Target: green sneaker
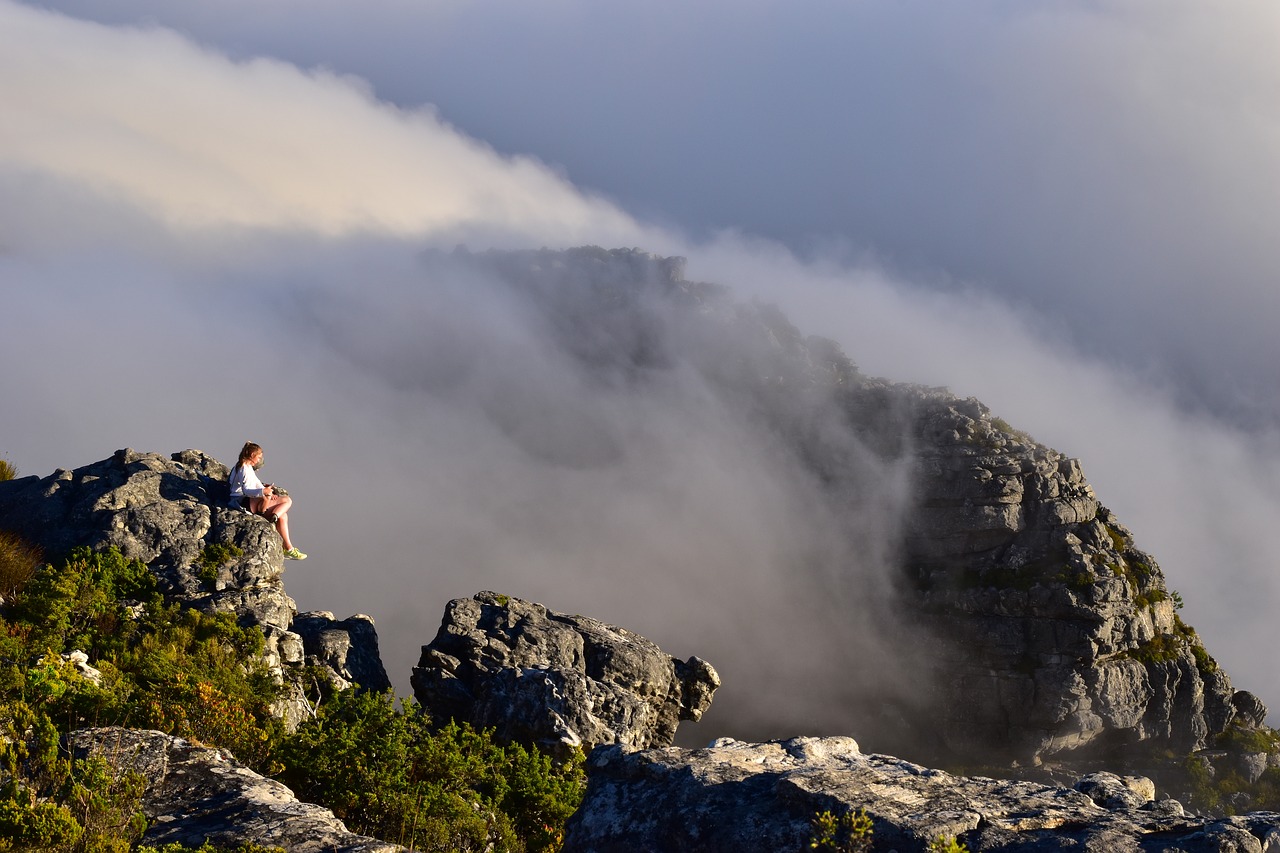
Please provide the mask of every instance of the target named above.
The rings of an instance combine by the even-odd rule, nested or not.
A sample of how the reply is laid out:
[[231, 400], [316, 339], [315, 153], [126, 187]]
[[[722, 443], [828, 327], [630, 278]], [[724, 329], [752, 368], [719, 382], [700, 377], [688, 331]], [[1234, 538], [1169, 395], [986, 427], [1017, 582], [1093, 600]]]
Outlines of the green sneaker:
[[305, 560], [308, 556], [295, 547], [284, 552], [284, 558], [294, 560]]

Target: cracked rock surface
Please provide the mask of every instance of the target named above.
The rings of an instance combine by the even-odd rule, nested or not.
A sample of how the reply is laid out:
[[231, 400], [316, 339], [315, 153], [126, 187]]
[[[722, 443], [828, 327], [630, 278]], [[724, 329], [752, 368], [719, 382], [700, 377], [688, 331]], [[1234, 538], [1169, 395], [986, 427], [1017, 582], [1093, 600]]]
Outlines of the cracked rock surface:
[[940, 837], [955, 837], [975, 853], [1036, 853], [1040, 851], [1250, 853], [1280, 850], [1280, 814], [1262, 813], [1218, 819], [1188, 815], [1175, 800], [1154, 800], [1155, 788], [1149, 779], [1095, 772], [1069, 788], [989, 778], [957, 776], [888, 756], [863, 754], [854, 739], [830, 736], [751, 744], [724, 738], [698, 751], [672, 747], [632, 752], [618, 745], [599, 749], [588, 758], [589, 782], [584, 802], [567, 827], [564, 853], [668, 851], [691, 853], [761, 853], [809, 849], [815, 815], [826, 810], [838, 814], [864, 809], [874, 823], [874, 850], [916, 853]]

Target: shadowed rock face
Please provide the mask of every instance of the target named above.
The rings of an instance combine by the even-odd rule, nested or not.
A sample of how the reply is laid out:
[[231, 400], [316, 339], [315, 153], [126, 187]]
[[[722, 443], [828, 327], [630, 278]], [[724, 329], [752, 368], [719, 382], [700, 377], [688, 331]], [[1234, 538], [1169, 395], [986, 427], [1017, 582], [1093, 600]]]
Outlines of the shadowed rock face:
[[[376, 632], [368, 616], [337, 622], [331, 614], [307, 613], [306, 632], [311, 648], [293, 625], [296, 607], [283, 586], [284, 561], [281, 539], [267, 520], [228, 507], [228, 467], [196, 449], [167, 456], [124, 449], [105, 460], [70, 471], [61, 469], [44, 478], [31, 477], [0, 483], [0, 528], [18, 533], [41, 548], [52, 562], [79, 545], [101, 550], [115, 545], [128, 558], [146, 562], [167, 597], [205, 612], [233, 612], [241, 624], [260, 626], [266, 639], [265, 655], [278, 682], [292, 685], [275, 710], [291, 727], [311, 712], [296, 675], [306, 659], [329, 670], [339, 688], [354, 682], [378, 690], [389, 684], [378, 655]], [[241, 552], [218, 565], [213, 577], [202, 571], [201, 558], [214, 545], [234, 546]]]
[[69, 745], [76, 756], [99, 755], [108, 758], [119, 772], [130, 770], [140, 773], [146, 781], [142, 807], [151, 824], [142, 843], [156, 845], [179, 843], [195, 848], [207, 842], [230, 847], [251, 843], [268, 847], [277, 846], [299, 853], [394, 853], [405, 848], [348, 832], [345, 825], [328, 809], [298, 801], [287, 787], [252, 771], [235, 761], [226, 751], [194, 745], [183, 739], [153, 731], [111, 727], [76, 731], [69, 736]]
[[356, 686], [377, 692], [389, 690], [391, 685], [379, 655], [378, 639], [372, 618], [363, 614], [356, 614], [344, 620], [336, 620], [332, 613], [325, 611], [310, 611], [294, 616], [291, 626], [302, 638], [308, 665], [322, 667], [329, 675], [335, 687], [340, 690]]
[[721, 681], [712, 666], [701, 659], [677, 660], [643, 637], [589, 618], [555, 613], [540, 605], [483, 591], [472, 598], [450, 601], [437, 637], [424, 650], [411, 679], [417, 700], [433, 718], [466, 721], [478, 727], [495, 727], [500, 738], [542, 745], [554, 750], [610, 744], [641, 748], [671, 744], [680, 720], [699, 720]]
[[918, 503], [907, 544], [907, 563], [918, 591], [922, 617], [935, 641], [934, 657], [947, 691], [939, 710], [942, 737], [950, 751], [966, 756], [1003, 756], [1025, 760], [1076, 751], [1100, 753], [1144, 741], [1158, 741], [1177, 751], [1197, 750], [1234, 720], [1254, 726], [1266, 716], [1253, 694], [1237, 692], [1189, 627], [1182, 623], [1154, 558], [1135, 547], [1130, 532], [1096, 499], [1077, 462], [1011, 429], [976, 401], [937, 396], [922, 402], [914, 427], [919, 460]]
[[854, 739], [838, 738], [799, 738], [756, 745], [725, 739], [699, 751], [670, 748], [629, 753], [617, 745], [595, 751], [588, 760], [589, 782], [585, 800], [567, 827], [564, 853], [675, 851], [690, 853], [762, 853], [808, 849], [815, 815], [826, 810], [838, 814], [864, 809], [873, 822], [875, 849], [923, 853], [938, 836], [955, 836], [974, 853], [1028, 853], [1074, 849], [1109, 853], [1123, 851], [1263, 852], [1280, 846], [1280, 814], [1264, 813], [1218, 820], [1187, 815], [1176, 800], [1154, 800], [1154, 785], [1147, 779], [1099, 772], [1083, 778], [1072, 788], [953, 775], [886, 756], [861, 754]]

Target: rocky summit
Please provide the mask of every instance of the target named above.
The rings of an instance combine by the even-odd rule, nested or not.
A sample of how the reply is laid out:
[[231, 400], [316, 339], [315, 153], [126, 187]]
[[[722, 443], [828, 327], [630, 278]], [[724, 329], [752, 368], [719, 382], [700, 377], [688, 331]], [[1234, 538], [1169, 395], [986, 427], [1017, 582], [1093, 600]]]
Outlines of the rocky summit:
[[[488, 591], [450, 602], [411, 679], [418, 700], [435, 720], [455, 719], [494, 729], [499, 739], [537, 744], [559, 755], [589, 750], [587, 799], [567, 827], [565, 851], [767, 851], [808, 849], [823, 812], [838, 820], [865, 811], [878, 850], [917, 851], [956, 838], [971, 851], [1280, 851], [1280, 815], [1265, 810], [1231, 818], [1191, 815], [1192, 800], [1217, 815], [1280, 803], [1280, 737], [1263, 725], [1268, 710], [1255, 695], [1237, 688], [1179, 614], [1180, 601], [1154, 560], [1092, 490], [1077, 460], [1033, 440], [971, 398], [864, 376], [833, 342], [802, 335], [773, 308], [735, 304], [720, 287], [685, 281], [680, 260], [591, 247], [578, 250], [424, 256], [442, 275], [477, 266], [527, 298], [562, 354], [590, 380], [628, 389], [675, 370], [698, 377], [700, 393], [767, 438], [768, 445], [840, 542], [829, 553], [850, 558], [874, 538], [876, 566], [891, 577], [879, 588], [842, 576], [875, 603], [862, 614], [894, 629], [893, 661], [844, 657], [830, 678], [856, 685], [843, 693], [849, 734], [903, 745], [913, 759], [970, 771], [956, 775], [884, 755], [864, 754], [849, 736], [749, 743], [722, 739], [699, 751], [671, 747], [679, 721], [699, 719], [721, 683], [715, 668], [698, 657], [678, 659], [625, 629]], [[227, 508], [227, 467], [197, 450], [164, 455], [122, 450], [100, 463], [0, 484], [0, 530], [18, 533], [54, 561], [75, 547], [109, 548], [146, 563], [169, 600], [210, 612], [228, 612], [266, 636], [265, 655], [286, 696], [275, 711], [292, 725], [314, 710], [303, 673], [321, 669], [335, 688], [387, 686], [370, 617], [299, 613], [283, 588], [280, 541], [266, 520]], [[290, 849], [387, 849], [347, 834], [331, 818], [206, 749], [154, 733], [88, 729], [69, 736], [73, 748], [140, 758], [156, 840], [218, 839], [284, 844]], [[531, 447], [557, 465], [607, 464], [575, 447]], [[825, 581], [857, 570], [836, 560], [806, 600], [819, 607]], [[63, 657], [83, 679], [95, 677], [94, 661], [65, 648]], [[205, 818], [262, 829], [217, 835]]]
[[503, 739], [538, 744], [555, 752], [614, 743], [636, 748], [670, 745], [681, 720], [699, 720], [721, 682], [713, 666], [695, 657], [681, 662], [638, 634], [590, 618], [553, 612], [541, 605], [483, 591], [472, 598], [450, 601], [435, 640], [425, 647], [411, 678], [417, 700], [434, 718], [464, 720], [478, 727], [493, 727]]

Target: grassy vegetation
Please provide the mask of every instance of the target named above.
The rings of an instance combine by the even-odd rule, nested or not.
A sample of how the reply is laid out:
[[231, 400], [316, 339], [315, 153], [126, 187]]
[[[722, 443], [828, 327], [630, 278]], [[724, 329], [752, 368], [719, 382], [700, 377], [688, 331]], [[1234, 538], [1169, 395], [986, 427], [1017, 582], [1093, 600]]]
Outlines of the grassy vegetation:
[[[65, 733], [84, 726], [117, 725], [157, 729], [197, 742], [229, 749], [244, 763], [294, 786], [300, 797], [333, 808], [351, 829], [428, 850], [542, 851], [559, 849], [564, 823], [579, 803], [584, 786], [581, 758], [558, 766], [536, 750], [496, 743], [490, 733], [456, 725], [435, 726], [413, 708], [396, 708], [394, 697], [339, 692], [292, 736], [270, 712], [279, 691], [265, 666], [261, 630], [239, 626], [231, 614], [205, 614], [164, 602], [148, 567], [112, 551], [78, 549], [60, 566], [43, 565], [8, 601], [0, 617], [0, 815], [0, 850], [128, 851], [146, 827], [139, 808], [142, 779], [116, 771], [101, 759], [74, 762], [61, 745]], [[102, 675], [97, 681], [85, 677], [63, 655], [82, 649]], [[220, 566], [232, 552], [205, 550], [209, 565]], [[188, 849], [170, 845], [153, 849], [170, 853]], [[240, 853], [265, 853], [265, 848], [243, 847]]]
[[[813, 817], [809, 848], [827, 853], [865, 853], [872, 849], [874, 832], [873, 821], [862, 808], [837, 814], [829, 810], [820, 811]], [[930, 841], [926, 849], [931, 853], [969, 853], [968, 847], [954, 836], [938, 836]]]
[[0, 530], [0, 598], [7, 600], [13, 597], [33, 576], [43, 557], [40, 549], [26, 541], [16, 534]]
[[5, 459], [0, 458], [0, 481], [5, 481], [15, 479], [19, 473], [17, 468]]
[[209, 587], [213, 587], [217, 579], [219, 571], [223, 566], [242, 555], [244, 551], [233, 544], [209, 544], [202, 551], [198, 559], [198, 577]]

